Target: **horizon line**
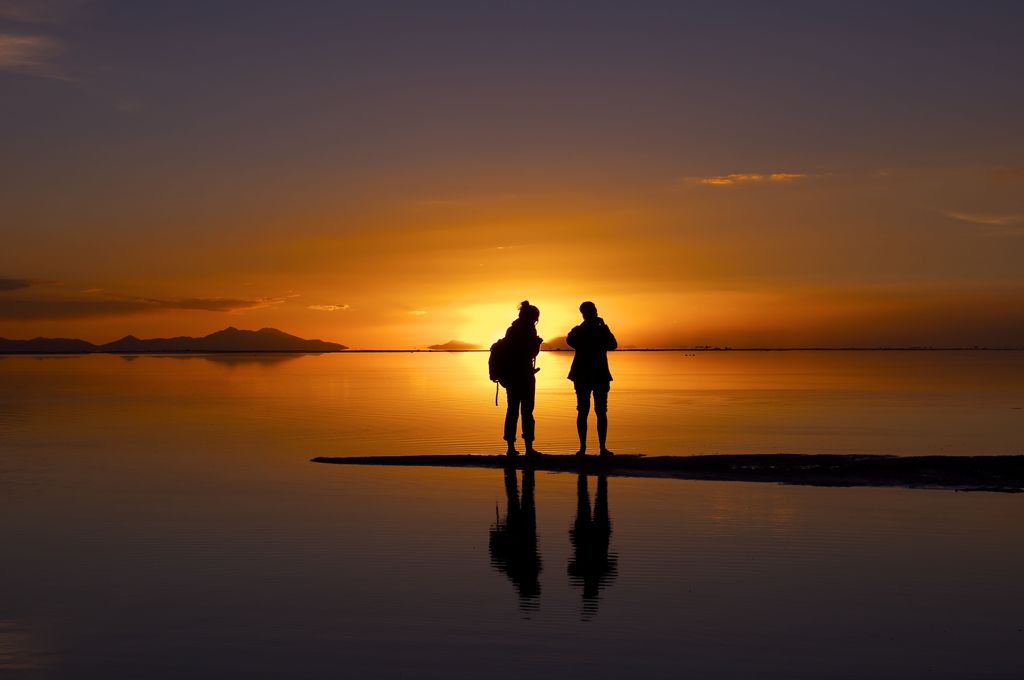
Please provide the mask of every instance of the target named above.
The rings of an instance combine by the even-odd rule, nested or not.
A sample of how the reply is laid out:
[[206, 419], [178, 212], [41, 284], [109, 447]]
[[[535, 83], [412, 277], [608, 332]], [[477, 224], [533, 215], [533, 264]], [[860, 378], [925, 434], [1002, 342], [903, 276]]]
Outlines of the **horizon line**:
[[[149, 355], [153, 356], [170, 355], [252, 354], [325, 354], [392, 353], [487, 353], [489, 349], [451, 349], [405, 348], [390, 349], [376, 348], [348, 348], [341, 350], [255, 350], [251, 349], [221, 350], [173, 350], [135, 351], [113, 350], [77, 351], [0, 351], [0, 357], [13, 356], [42, 356], [51, 355], [72, 356], [101, 354], [129, 356], [134, 355]], [[618, 353], [629, 352], [684, 352], [689, 353], [744, 352], [822, 352], [855, 351], [861, 352], [902, 351], [1024, 351], [1024, 347], [950, 346], [850, 346], [846, 347], [680, 347], [658, 348], [626, 348], [613, 350]], [[555, 348], [539, 350], [543, 352], [569, 353], [575, 350]]]

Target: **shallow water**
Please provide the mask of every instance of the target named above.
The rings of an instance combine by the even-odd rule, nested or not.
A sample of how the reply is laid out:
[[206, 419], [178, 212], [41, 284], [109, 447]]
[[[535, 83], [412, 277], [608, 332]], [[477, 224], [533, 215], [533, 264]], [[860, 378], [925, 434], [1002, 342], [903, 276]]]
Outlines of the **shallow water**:
[[[16, 446], [105, 448], [110, 441], [118, 444], [105, 455], [115, 455], [131, 444], [178, 452], [196, 440], [222, 439], [229, 448], [255, 447], [252, 455], [369, 455], [500, 452], [504, 393], [494, 406], [494, 385], [487, 380], [485, 353], [151, 356], [0, 357], [0, 437]], [[610, 446], [621, 451], [654, 454], [738, 453], [1024, 454], [1024, 352], [813, 352], [619, 353], [611, 358], [615, 376], [610, 397]], [[575, 400], [567, 374], [571, 354], [550, 352], [540, 356], [536, 413], [538, 447], [553, 454], [576, 451]]]
[[[587, 480], [585, 502], [577, 476], [538, 473], [533, 481], [494, 470], [361, 468], [310, 464], [311, 455], [492, 452], [501, 426], [480, 354], [358, 355], [125, 359], [111, 356], [0, 359], [0, 670], [13, 677], [564, 677], [1020, 677], [1024, 670], [1024, 548], [1019, 540], [1024, 498], [1012, 495], [889, 489], [837, 489], [651, 479]], [[756, 452], [1018, 453], [1022, 452], [1023, 361], [1018, 353], [803, 353], [670, 355], [621, 353], [613, 358], [612, 443], [621, 450], [653, 453]], [[539, 388], [539, 444], [552, 453], [572, 450], [574, 437], [566, 355], [544, 354]]]

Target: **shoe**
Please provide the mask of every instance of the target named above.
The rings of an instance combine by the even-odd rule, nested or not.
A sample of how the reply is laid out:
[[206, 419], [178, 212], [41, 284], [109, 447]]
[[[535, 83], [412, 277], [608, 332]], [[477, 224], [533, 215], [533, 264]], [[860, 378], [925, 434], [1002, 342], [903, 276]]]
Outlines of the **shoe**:
[[583, 449], [579, 450], [574, 455], [581, 458], [586, 456], [586, 451]]
[[600, 457], [603, 458], [609, 458], [615, 455], [613, 452], [607, 449], [602, 449], [600, 453]]
[[510, 446], [505, 454], [509, 457], [515, 457], [520, 455], [518, 449], [517, 451], [514, 447]]
[[535, 459], [539, 458], [544, 454], [532, 448], [526, 449], [526, 457], [530, 459]]

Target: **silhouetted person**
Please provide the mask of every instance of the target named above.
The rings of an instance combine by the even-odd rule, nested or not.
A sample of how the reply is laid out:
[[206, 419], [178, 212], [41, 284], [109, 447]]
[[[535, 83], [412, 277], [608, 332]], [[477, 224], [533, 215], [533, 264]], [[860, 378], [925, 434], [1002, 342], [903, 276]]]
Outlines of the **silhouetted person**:
[[567, 570], [572, 585], [582, 585], [583, 608], [583, 619], [596, 615], [600, 591], [610, 585], [617, 573], [617, 560], [614, 554], [609, 555], [611, 524], [608, 506], [607, 476], [599, 475], [597, 483], [597, 495], [592, 514], [590, 508], [587, 475], [579, 474], [577, 484], [577, 512], [575, 522], [569, 533], [573, 551]]
[[579, 306], [584, 321], [568, 333], [567, 343], [575, 352], [568, 378], [573, 381], [577, 399], [577, 428], [580, 445], [577, 455], [582, 456], [586, 454], [587, 424], [592, 393], [596, 417], [601, 456], [613, 455], [606, 447], [607, 429], [607, 402], [612, 378], [608, 365], [607, 352], [617, 349], [617, 341], [608, 327], [598, 315], [596, 307], [593, 302], [586, 301]]
[[519, 455], [515, 447], [517, 423], [521, 412], [522, 422], [522, 434], [528, 458], [540, 455], [533, 447], [535, 424], [533, 412], [535, 403], [536, 379], [535, 375], [538, 370], [534, 365], [542, 340], [537, 334], [536, 327], [540, 313], [538, 308], [523, 300], [519, 307], [519, 316], [508, 328], [505, 335], [505, 367], [503, 383], [507, 392], [507, 410], [504, 425], [504, 439], [508, 445], [507, 452], [509, 456]]
[[523, 486], [521, 502], [518, 494], [515, 468], [507, 468], [504, 473], [507, 508], [504, 522], [499, 516], [490, 531], [489, 548], [492, 566], [507, 575], [515, 587], [520, 600], [520, 607], [525, 611], [535, 610], [539, 605], [541, 560], [538, 547], [536, 528], [536, 512], [534, 500], [534, 471], [527, 469], [523, 471]]

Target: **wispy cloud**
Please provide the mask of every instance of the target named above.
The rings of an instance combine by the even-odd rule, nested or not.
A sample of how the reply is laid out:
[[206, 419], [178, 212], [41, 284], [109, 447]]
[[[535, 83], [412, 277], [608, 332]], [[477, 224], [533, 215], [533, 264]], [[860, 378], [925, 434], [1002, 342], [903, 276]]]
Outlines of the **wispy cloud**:
[[5, 22], [4, 30], [0, 32], [0, 72], [4, 71], [67, 81], [73, 81], [56, 63], [56, 59], [65, 49], [64, 43], [54, 35], [59, 25], [65, 23], [86, 0], [0, 0], [0, 21]]
[[53, 64], [53, 60], [62, 50], [62, 44], [54, 38], [42, 35], [30, 35], [7, 33], [0, 33], [0, 71], [7, 71], [60, 79], [67, 79]]
[[0, 0], [0, 19], [10, 21], [26, 23], [43, 23], [56, 21], [66, 15], [77, 6], [83, 4], [83, 0]]
[[139, 301], [163, 309], [211, 311], [216, 312], [228, 312], [258, 309], [274, 306], [284, 303], [287, 299], [294, 296], [288, 296], [260, 298], [254, 299], [218, 298], [191, 298], [175, 300], [165, 300], [146, 298]]
[[1010, 227], [1018, 225], [1024, 225], [1024, 214], [1016, 214], [970, 213], [951, 211], [940, 211], [946, 216], [959, 221], [980, 225], [1002, 227]]
[[0, 320], [10, 320], [67, 319], [101, 317], [154, 313], [179, 310], [218, 312], [236, 312], [264, 308], [284, 303], [290, 296], [250, 299], [222, 298], [195, 298], [173, 299], [139, 298], [75, 299], [0, 299]]
[[0, 278], [0, 291], [7, 291], [20, 290], [36, 286], [43, 286], [57, 284], [57, 281], [49, 280], [18, 278]]
[[735, 173], [723, 175], [696, 177], [688, 177], [684, 179], [688, 184], [700, 186], [711, 186], [715, 187], [756, 184], [779, 184], [790, 183], [809, 178], [811, 175], [800, 173], [777, 172], [773, 173]]
[[410, 315], [417, 316], [422, 316], [427, 314], [427, 310], [412, 310], [408, 312]]
[[24, 289], [32, 286], [35, 282], [29, 279], [13, 278], [0, 278], [0, 291], [7, 291]]
[[346, 304], [334, 305], [335, 304], [321, 305], [317, 304], [315, 305], [308, 305], [307, 308], [311, 310], [330, 312], [341, 311], [345, 311], [350, 309], [350, 305]]

